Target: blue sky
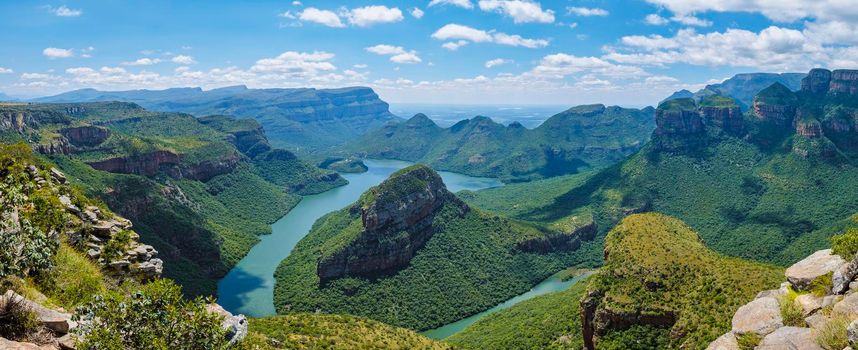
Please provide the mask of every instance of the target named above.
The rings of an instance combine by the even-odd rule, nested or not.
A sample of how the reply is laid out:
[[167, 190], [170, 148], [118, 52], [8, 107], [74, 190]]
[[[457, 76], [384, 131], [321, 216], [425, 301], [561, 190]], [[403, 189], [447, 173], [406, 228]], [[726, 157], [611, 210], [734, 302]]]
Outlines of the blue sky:
[[393, 102], [483, 104], [562, 104], [600, 103], [636, 106], [652, 104], [679, 88], [695, 89], [741, 72], [770, 71], [805, 71], [813, 67], [858, 68], [858, 7], [841, 0], [641, 0], [626, 1], [584, 0], [537, 1], [533, 0], [307, 1], [149, 1], [2, 1], [0, 8], [0, 92], [21, 97], [44, 95], [85, 87], [109, 90], [195, 86], [210, 88], [242, 84], [252, 87], [332, 87], [362, 85], [374, 87], [384, 99]]

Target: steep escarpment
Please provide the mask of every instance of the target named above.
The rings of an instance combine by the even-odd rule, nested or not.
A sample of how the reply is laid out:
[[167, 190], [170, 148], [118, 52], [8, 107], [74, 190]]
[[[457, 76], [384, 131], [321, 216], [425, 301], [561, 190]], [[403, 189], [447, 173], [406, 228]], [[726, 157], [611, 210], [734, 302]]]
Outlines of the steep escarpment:
[[571, 264], [574, 238], [555, 240], [553, 236], [585, 234], [579, 231], [546, 228], [501, 217], [468, 206], [448, 191], [438, 175], [427, 166], [417, 165], [397, 172], [378, 186], [366, 191], [355, 204], [318, 219], [310, 232], [281, 264], [276, 272], [275, 303], [279, 313], [321, 312], [326, 313], [348, 313], [414, 329], [428, 329], [478, 313], [510, 297], [524, 292], [540, 281]]
[[345, 276], [373, 276], [396, 271], [406, 266], [414, 256], [426, 243], [438, 229], [434, 224], [435, 217], [445, 205], [456, 207], [462, 216], [470, 209], [446, 189], [439, 175], [427, 167], [418, 165], [400, 171], [364, 195], [361, 201], [349, 209], [350, 214], [359, 214], [362, 227], [355, 237], [334, 247], [327, 247], [317, 267], [317, 273], [322, 283]]
[[728, 317], [760, 290], [777, 286], [783, 269], [722, 256], [706, 248], [696, 233], [679, 220], [664, 215], [652, 213], [632, 215], [626, 218], [609, 233], [605, 242], [605, 264], [592, 279], [587, 294], [581, 301], [582, 333], [586, 349], [609, 348], [703, 348], [730, 327]]
[[151, 112], [131, 103], [106, 102], [79, 104], [34, 104], [2, 105], [0, 112], [27, 123], [9, 123], [0, 133], [5, 142], [28, 142], [34, 150], [47, 156], [90, 195], [102, 199], [115, 211], [135, 222], [142, 241], [152, 245], [166, 262], [164, 275], [180, 282], [190, 296], [214, 292], [215, 281], [226, 273], [258, 240], [257, 236], [271, 232], [269, 224], [284, 214], [299, 201], [301, 194], [320, 192], [346, 183], [337, 173], [312, 167], [287, 151], [275, 149], [270, 146], [260, 125], [255, 120], [239, 120], [224, 116], [198, 119], [188, 114]]
[[476, 176], [496, 177], [508, 182], [518, 182], [579, 172], [584, 169], [609, 165], [619, 161], [642, 147], [655, 127], [653, 117], [654, 109], [646, 108], [641, 110], [599, 105], [588, 105], [575, 107], [551, 117], [538, 127], [532, 130], [515, 123], [505, 126], [493, 122], [490, 118], [481, 116], [459, 122], [449, 128], [440, 128], [425, 115], [419, 114], [402, 123], [392, 123], [368, 134], [343, 148], [344, 153], [373, 157], [399, 159], [426, 163], [443, 170], [449, 170]]
[[224, 114], [256, 119], [264, 127], [274, 146], [302, 152], [312, 152], [343, 144], [396, 118], [389, 111], [389, 107], [371, 88], [355, 87], [336, 89], [248, 89], [244, 85], [204, 91], [198, 88], [172, 89], [157, 91], [143, 90], [106, 92], [89, 89], [73, 91], [55, 96], [36, 99], [40, 102], [72, 102], [117, 101], [134, 102], [154, 111], [184, 112], [200, 116]]

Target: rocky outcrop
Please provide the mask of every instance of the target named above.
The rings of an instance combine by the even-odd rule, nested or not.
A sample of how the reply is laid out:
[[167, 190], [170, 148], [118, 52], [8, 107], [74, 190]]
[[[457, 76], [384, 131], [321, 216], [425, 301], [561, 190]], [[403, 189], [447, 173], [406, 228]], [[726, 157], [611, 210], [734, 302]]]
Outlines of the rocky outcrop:
[[695, 103], [692, 99], [679, 99], [666, 102], [659, 107], [656, 112], [656, 128], [653, 134], [653, 141], [659, 149], [666, 150], [681, 150], [690, 146], [696, 140], [700, 140], [705, 131], [703, 121]]
[[11, 290], [7, 290], [0, 298], [0, 310], [6, 309], [8, 304], [16, 304], [25, 309], [35, 314], [37, 320], [41, 325], [55, 333], [61, 335], [69, 333], [73, 329], [77, 327], [77, 323], [72, 320], [72, 315], [45, 307], [38, 303], [29, 300]]
[[782, 350], [786, 349], [795, 350], [825, 350], [815, 342], [816, 336], [815, 331], [809, 328], [793, 327], [782, 327], [764, 337], [755, 350]]
[[826, 69], [812, 69], [806, 77], [801, 81], [801, 91], [817, 94], [823, 94], [828, 92], [830, 83], [832, 78], [832, 72]]
[[831, 80], [828, 88], [828, 92], [837, 95], [844, 95], [853, 96], [858, 94], [858, 70], [834, 70], [831, 75]]
[[242, 159], [240, 154], [234, 151], [226, 156], [204, 161], [196, 164], [191, 165], [185, 168], [181, 169], [179, 174], [173, 174], [174, 177], [181, 178], [186, 178], [206, 182], [212, 178], [219, 175], [226, 174], [234, 170]]
[[206, 310], [223, 318], [222, 323], [223, 330], [226, 330], [226, 338], [230, 345], [237, 343], [244, 339], [248, 333], [248, 319], [243, 315], [234, 315], [226, 310], [218, 304], [214, 303], [206, 305]]
[[713, 126], [721, 129], [727, 133], [736, 136], [744, 134], [745, 130], [745, 124], [742, 111], [739, 106], [727, 107], [704, 106], [700, 108], [700, 113], [704, 124]]
[[559, 250], [573, 250], [578, 248], [582, 241], [590, 240], [594, 238], [597, 232], [597, 227], [594, 221], [588, 223], [577, 227], [566, 232], [559, 232], [546, 235], [542, 237], [534, 238], [525, 240], [516, 244], [516, 249], [524, 252], [544, 254]]
[[332, 279], [350, 275], [370, 276], [395, 271], [406, 266], [419, 249], [433, 236], [437, 229], [434, 222], [435, 217], [443, 207], [449, 206], [462, 215], [469, 210], [468, 206], [449, 192], [438, 174], [426, 166], [416, 165], [399, 171], [376, 187], [366, 192], [358, 202], [350, 208], [350, 214], [360, 220], [362, 230], [355, 238], [337, 250], [321, 258], [317, 267], [317, 274], [323, 283]]
[[45, 140], [37, 144], [33, 145], [33, 150], [39, 153], [47, 155], [63, 155], [71, 153], [71, 148], [69, 144], [66, 139], [62, 138], [54, 138], [56, 139]]
[[81, 126], [79, 127], [65, 128], [60, 130], [60, 133], [73, 145], [79, 147], [93, 147], [98, 145], [105, 141], [111, 134], [110, 130], [106, 128], [97, 126]]
[[796, 290], [807, 290], [810, 286], [812, 282], [818, 278], [838, 270], [846, 261], [839, 256], [832, 253], [831, 249], [824, 249], [816, 252], [791, 266], [786, 270], [785, 274], [788, 280]]
[[732, 320], [732, 329], [734, 334], [741, 335], [748, 333], [755, 333], [761, 336], [764, 336], [784, 326], [779, 303], [775, 297], [767, 296], [755, 300], [739, 308], [734, 316]]
[[70, 123], [70, 119], [64, 114], [58, 111], [51, 110], [29, 109], [27, 104], [10, 104], [8, 105], [0, 105], [0, 130], [12, 130], [18, 132], [23, 132], [27, 128], [37, 128], [43, 124], [66, 124]]
[[592, 290], [581, 300], [582, 332], [585, 349], [597, 349], [595, 339], [606, 334], [610, 331], [625, 330], [636, 325], [645, 325], [659, 327], [671, 327], [676, 321], [676, 315], [670, 310], [646, 310], [642, 309], [632, 310], [616, 310], [600, 305], [603, 296], [600, 290]]
[[91, 162], [87, 163], [95, 169], [114, 173], [133, 174], [147, 176], [153, 176], [166, 168], [174, 167], [178, 165], [180, 160], [180, 156], [170, 151], [162, 150], [152, 152], [134, 156], [112, 158], [106, 160]]

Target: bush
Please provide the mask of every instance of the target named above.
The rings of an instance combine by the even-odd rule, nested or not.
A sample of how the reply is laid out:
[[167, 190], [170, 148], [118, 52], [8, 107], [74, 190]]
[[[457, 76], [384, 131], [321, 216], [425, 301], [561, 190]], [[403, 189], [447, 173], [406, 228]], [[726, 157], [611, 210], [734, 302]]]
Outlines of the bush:
[[76, 331], [85, 339], [78, 348], [82, 350], [113, 349], [140, 350], [144, 349], [173, 350], [225, 349], [228, 344], [225, 338], [225, 331], [221, 327], [221, 317], [207, 312], [205, 308], [208, 301], [200, 298], [188, 301], [184, 300], [179, 286], [168, 280], [159, 280], [144, 286], [141, 290], [126, 297], [108, 296], [104, 297], [100, 296], [78, 309], [74, 319], [88, 321]]
[[850, 321], [846, 318], [842, 316], [835, 316], [820, 329], [816, 339], [816, 342], [823, 348], [827, 350], [840, 350], [849, 346], [847, 334], [847, 328]]
[[762, 340], [760, 336], [756, 333], [750, 332], [752, 333], [747, 333], [737, 337], [737, 341], [739, 346], [739, 349], [744, 350], [753, 350]]
[[858, 228], [848, 228], [844, 233], [831, 237], [833, 253], [839, 255], [848, 261], [852, 260], [858, 250]]
[[802, 308], [794, 301], [798, 295], [795, 291], [790, 288], [788, 292], [783, 296], [779, 300], [781, 315], [785, 326], [804, 327], [805, 325]]

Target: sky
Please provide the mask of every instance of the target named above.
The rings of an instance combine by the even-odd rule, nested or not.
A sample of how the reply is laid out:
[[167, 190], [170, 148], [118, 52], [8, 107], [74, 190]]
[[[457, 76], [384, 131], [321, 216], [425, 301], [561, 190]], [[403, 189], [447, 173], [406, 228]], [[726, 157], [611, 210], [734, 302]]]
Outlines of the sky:
[[694, 90], [742, 72], [805, 72], [813, 67], [858, 68], [858, 7], [853, 0], [429, 0], [398, 1], [374, 0], [332, 1], [327, 0], [233, 1], [23, 1], [0, 0], [0, 93], [22, 98], [49, 95], [80, 88], [112, 90], [200, 87], [208, 89], [239, 84], [254, 88], [371, 86], [384, 100], [396, 103], [564, 105], [595, 103], [628, 106], [652, 105], [678, 89]]

